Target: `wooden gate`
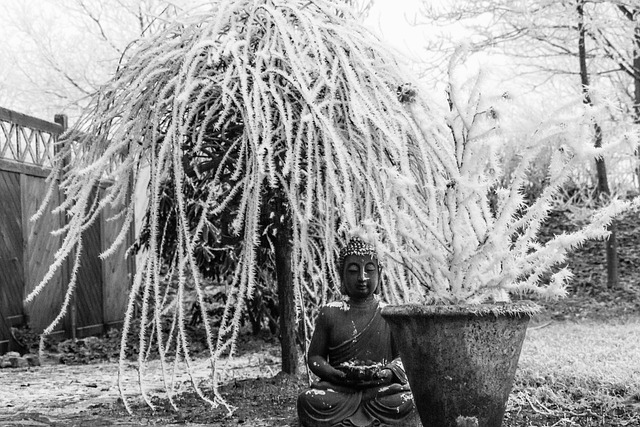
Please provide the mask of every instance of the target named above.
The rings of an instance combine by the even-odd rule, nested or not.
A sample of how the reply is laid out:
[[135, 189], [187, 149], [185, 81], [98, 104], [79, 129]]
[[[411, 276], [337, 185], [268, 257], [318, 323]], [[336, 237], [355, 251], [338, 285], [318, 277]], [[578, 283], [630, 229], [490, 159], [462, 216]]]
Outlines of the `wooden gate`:
[[[52, 214], [49, 209], [40, 220], [31, 223], [30, 219], [40, 206], [48, 185], [45, 181], [52, 165], [54, 144], [66, 126], [65, 117], [57, 116], [55, 124], [0, 108], [0, 355], [11, 347], [11, 327], [28, 324], [31, 329], [38, 332], [50, 324], [60, 310], [69, 278], [70, 271], [67, 265], [57, 273], [50, 283], [31, 304], [25, 305], [23, 300], [43, 278], [52, 262], [55, 251], [60, 247], [61, 238], [50, 233], [65, 224], [63, 214]], [[134, 269], [133, 259], [125, 259], [125, 251], [133, 240], [133, 233], [117, 253], [105, 260], [100, 260], [98, 255], [108, 247], [116, 236], [124, 220], [105, 220], [118, 212], [113, 207], [99, 218], [84, 236], [84, 247], [75, 295], [68, 314], [55, 332], [70, 337], [81, 337], [100, 333], [110, 326], [117, 326], [122, 322]], [[59, 205], [62, 195], [57, 191], [50, 203], [51, 207]], [[95, 190], [103, 192], [107, 182]]]

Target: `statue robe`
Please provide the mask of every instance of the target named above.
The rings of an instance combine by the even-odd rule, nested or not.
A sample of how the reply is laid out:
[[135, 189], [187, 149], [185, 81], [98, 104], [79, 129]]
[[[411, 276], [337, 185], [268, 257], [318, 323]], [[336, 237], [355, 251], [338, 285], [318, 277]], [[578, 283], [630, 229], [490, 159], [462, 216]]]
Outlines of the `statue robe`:
[[[329, 327], [334, 338], [328, 350], [328, 362], [335, 367], [343, 363], [354, 359], [382, 363], [394, 373], [394, 383], [381, 386], [354, 387], [322, 381], [314, 383], [310, 389], [300, 394], [297, 405], [300, 424], [306, 427], [365, 426], [412, 426], [417, 425], [418, 419], [404, 369], [392, 341], [389, 327], [380, 314], [381, 309], [379, 303], [364, 309], [351, 306], [346, 302], [334, 303], [322, 308], [318, 321], [328, 323], [315, 327]], [[363, 315], [370, 319], [361, 330], [357, 330], [356, 324], [362, 324]], [[353, 321], [357, 316], [361, 321]]]

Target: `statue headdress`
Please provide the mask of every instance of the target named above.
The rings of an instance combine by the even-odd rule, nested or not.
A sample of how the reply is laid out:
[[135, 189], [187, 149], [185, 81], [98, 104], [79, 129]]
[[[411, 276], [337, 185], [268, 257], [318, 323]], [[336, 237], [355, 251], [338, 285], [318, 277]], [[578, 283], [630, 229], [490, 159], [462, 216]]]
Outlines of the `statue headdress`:
[[371, 256], [377, 260], [378, 257], [377, 252], [374, 246], [368, 243], [363, 240], [358, 236], [354, 236], [349, 240], [348, 244], [341, 249], [339, 255], [338, 262], [338, 266], [340, 274], [344, 273], [343, 272], [345, 258], [352, 255], [363, 256]]

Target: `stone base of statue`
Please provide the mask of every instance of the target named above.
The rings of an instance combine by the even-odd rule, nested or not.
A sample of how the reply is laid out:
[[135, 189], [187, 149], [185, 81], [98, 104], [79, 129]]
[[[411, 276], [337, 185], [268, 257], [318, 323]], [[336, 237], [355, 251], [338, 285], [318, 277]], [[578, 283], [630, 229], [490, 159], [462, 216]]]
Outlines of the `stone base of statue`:
[[524, 303], [508, 304], [495, 304], [435, 306], [413, 305], [387, 306], [382, 311], [382, 315], [390, 326], [406, 371], [417, 409], [424, 426], [453, 427], [462, 426], [501, 427], [508, 396], [511, 390], [518, 361], [530, 316], [536, 309], [536, 305]]

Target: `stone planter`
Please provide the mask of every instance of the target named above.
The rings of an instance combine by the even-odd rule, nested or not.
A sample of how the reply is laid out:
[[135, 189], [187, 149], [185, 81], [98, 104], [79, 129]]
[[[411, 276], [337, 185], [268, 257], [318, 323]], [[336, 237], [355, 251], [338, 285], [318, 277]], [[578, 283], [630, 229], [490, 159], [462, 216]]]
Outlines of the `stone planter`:
[[507, 399], [511, 390], [522, 345], [531, 313], [536, 311], [536, 305], [528, 303], [484, 304], [473, 306], [436, 306], [414, 305], [386, 306], [382, 311], [382, 316], [388, 321], [401, 356], [422, 422], [425, 427], [445, 427], [463, 425], [486, 427], [501, 427]]

